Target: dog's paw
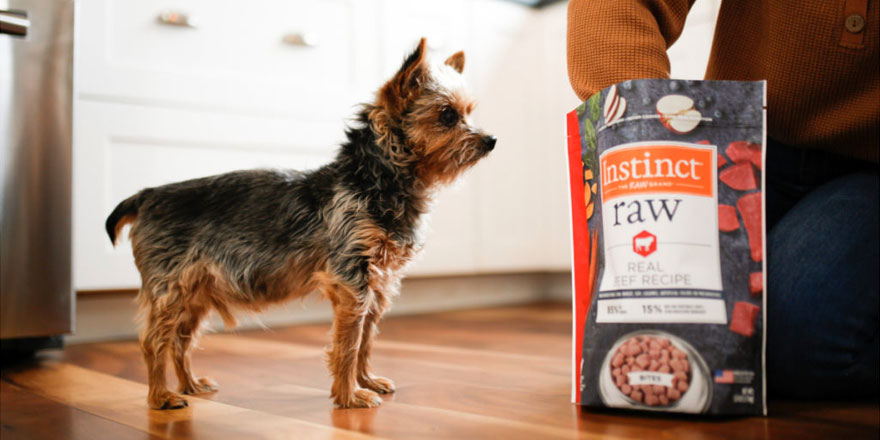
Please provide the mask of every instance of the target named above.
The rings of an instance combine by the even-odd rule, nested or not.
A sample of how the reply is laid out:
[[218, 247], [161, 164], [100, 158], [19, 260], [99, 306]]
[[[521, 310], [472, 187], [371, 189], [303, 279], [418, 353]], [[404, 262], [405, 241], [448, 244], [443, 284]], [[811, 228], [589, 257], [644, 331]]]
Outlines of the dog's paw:
[[368, 408], [377, 407], [382, 404], [382, 400], [377, 393], [368, 389], [357, 389], [354, 394], [355, 398], [353, 407], [364, 408]]
[[186, 384], [182, 384], [179, 391], [183, 394], [191, 395], [209, 393], [218, 391], [218, 383], [209, 377], [200, 377], [202, 378], [195, 379]]
[[395, 392], [395, 387], [393, 381], [384, 377], [374, 376], [370, 376], [366, 378], [360, 378], [358, 381], [359, 385], [363, 387], [374, 391], [381, 394], [387, 394]]
[[167, 391], [160, 394], [155, 398], [150, 398], [148, 403], [149, 403], [151, 409], [163, 410], [172, 409], [179, 409], [188, 407], [188, 402], [183, 397], [178, 394]]
[[355, 390], [352, 394], [345, 396], [338, 396], [334, 399], [334, 403], [341, 408], [371, 408], [378, 407], [383, 402], [376, 392], [366, 389], [359, 389], [361, 388]]
[[219, 390], [218, 384], [215, 380], [210, 377], [205, 376], [205, 377], [198, 378], [198, 382], [202, 387], [204, 389], [208, 392], [215, 392]]

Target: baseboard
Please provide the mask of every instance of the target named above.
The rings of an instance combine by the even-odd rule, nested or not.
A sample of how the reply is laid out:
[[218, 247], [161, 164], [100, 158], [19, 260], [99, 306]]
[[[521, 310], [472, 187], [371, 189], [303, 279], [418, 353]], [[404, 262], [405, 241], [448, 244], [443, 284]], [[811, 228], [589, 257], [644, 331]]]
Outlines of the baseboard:
[[[571, 277], [569, 272], [553, 273], [496, 274], [442, 277], [423, 277], [404, 279], [400, 297], [395, 300], [389, 316], [414, 314], [457, 309], [519, 304], [550, 300], [569, 301], [571, 297]], [[138, 330], [134, 320], [137, 309], [133, 293], [78, 295], [76, 311], [76, 332], [64, 339], [68, 344], [136, 338]], [[316, 295], [311, 295], [303, 299], [273, 308], [263, 313], [253, 315], [245, 314], [237, 315], [240, 325], [235, 329], [248, 329], [309, 323], [330, 322], [332, 315], [330, 304]], [[212, 316], [209, 325], [211, 331], [225, 331], [218, 316]]]

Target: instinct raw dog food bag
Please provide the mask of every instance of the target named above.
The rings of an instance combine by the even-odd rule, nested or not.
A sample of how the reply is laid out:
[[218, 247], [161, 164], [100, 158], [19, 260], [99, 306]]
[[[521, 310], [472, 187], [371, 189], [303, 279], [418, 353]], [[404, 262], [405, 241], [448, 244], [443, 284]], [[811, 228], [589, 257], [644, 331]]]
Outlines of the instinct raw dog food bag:
[[765, 84], [761, 82], [658, 80], [631, 80], [600, 91], [567, 116], [573, 250], [574, 318], [573, 401], [588, 406], [704, 414], [765, 414], [765, 285], [763, 198]]

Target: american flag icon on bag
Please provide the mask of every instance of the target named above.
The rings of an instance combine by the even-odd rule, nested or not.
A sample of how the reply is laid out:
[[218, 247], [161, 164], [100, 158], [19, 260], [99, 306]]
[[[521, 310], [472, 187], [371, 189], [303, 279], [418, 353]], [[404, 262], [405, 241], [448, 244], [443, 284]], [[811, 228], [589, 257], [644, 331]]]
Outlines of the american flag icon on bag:
[[714, 382], [721, 384], [730, 384], [734, 383], [734, 375], [732, 370], [716, 370], [714, 373]]

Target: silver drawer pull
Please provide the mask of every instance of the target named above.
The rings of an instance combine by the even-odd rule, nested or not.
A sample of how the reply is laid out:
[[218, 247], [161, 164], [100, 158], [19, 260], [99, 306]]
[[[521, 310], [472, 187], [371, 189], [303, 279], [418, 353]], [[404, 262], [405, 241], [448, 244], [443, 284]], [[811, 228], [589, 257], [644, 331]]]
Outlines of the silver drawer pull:
[[26, 36], [30, 25], [30, 21], [27, 17], [27, 13], [16, 11], [8, 11], [4, 10], [0, 12], [0, 33], [18, 36]]
[[197, 28], [197, 23], [195, 19], [187, 14], [179, 11], [166, 10], [159, 13], [157, 18], [160, 23], [167, 25], [191, 28]]
[[320, 42], [320, 39], [318, 35], [314, 33], [304, 32], [293, 32], [283, 35], [282, 41], [286, 44], [294, 46], [307, 47], [312, 48], [318, 46]]

